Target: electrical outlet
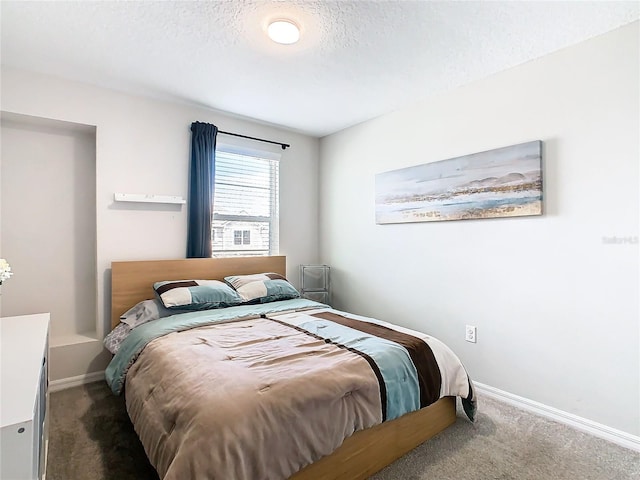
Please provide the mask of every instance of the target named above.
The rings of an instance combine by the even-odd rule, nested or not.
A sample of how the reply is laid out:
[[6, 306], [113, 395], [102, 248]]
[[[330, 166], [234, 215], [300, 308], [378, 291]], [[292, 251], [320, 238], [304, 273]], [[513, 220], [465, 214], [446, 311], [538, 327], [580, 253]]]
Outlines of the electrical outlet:
[[466, 325], [465, 334], [465, 340], [472, 343], [476, 343], [476, 326]]

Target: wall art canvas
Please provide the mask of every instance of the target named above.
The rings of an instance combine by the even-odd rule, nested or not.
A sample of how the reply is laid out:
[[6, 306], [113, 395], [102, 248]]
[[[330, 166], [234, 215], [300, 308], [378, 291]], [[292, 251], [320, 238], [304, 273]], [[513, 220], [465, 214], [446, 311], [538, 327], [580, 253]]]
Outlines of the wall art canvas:
[[376, 223], [381, 224], [471, 219], [538, 215], [542, 215], [542, 141], [533, 141], [525, 143], [387, 172], [376, 175]]

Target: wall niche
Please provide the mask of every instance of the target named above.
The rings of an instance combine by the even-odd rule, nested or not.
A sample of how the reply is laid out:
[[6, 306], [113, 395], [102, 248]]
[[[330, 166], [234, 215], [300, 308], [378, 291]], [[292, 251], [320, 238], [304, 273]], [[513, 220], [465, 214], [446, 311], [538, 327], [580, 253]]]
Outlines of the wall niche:
[[96, 127], [63, 121], [2, 112], [1, 117], [2, 144], [0, 162], [0, 256], [8, 260], [14, 273], [13, 277], [2, 285], [0, 312], [2, 316], [24, 315], [34, 313], [51, 312], [50, 346], [54, 348], [96, 341], [97, 282], [96, 267]]

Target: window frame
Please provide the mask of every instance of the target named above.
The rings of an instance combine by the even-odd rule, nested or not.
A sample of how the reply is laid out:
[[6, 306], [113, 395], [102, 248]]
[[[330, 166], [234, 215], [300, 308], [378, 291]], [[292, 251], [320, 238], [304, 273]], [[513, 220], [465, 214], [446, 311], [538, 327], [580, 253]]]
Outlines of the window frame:
[[[270, 168], [269, 177], [269, 201], [270, 216], [235, 215], [215, 213], [215, 185], [216, 181], [214, 177], [214, 193], [212, 215], [212, 230], [224, 228], [213, 222], [237, 222], [261, 224], [258, 229], [265, 228], [264, 224], [268, 225], [269, 232], [267, 249], [257, 248], [241, 248], [251, 245], [251, 230], [242, 227], [234, 228], [234, 238], [232, 246], [240, 248], [216, 250], [212, 235], [212, 257], [231, 257], [240, 255], [265, 256], [279, 254], [279, 186], [280, 168], [279, 161], [281, 157], [279, 153], [242, 147], [218, 142], [216, 146], [216, 159], [220, 153], [251, 157], [267, 161]], [[240, 244], [235, 242], [235, 231], [243, 231]], [[246, 232], [248, 241], [244, 243]], [[222, 237], [224, 243], [224, 229]]]

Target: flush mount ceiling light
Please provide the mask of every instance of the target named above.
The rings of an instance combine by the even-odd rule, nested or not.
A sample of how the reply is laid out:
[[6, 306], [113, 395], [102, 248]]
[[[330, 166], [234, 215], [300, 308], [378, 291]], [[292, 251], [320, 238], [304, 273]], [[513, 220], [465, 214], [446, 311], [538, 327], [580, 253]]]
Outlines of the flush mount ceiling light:
[[296, 43], [300, 37], [300, 31], [297, 25], [291, 21], [287, 20], [276, 20], [269, 24], [267, 31], [269, 37], [275, 42], [286, 45]]

